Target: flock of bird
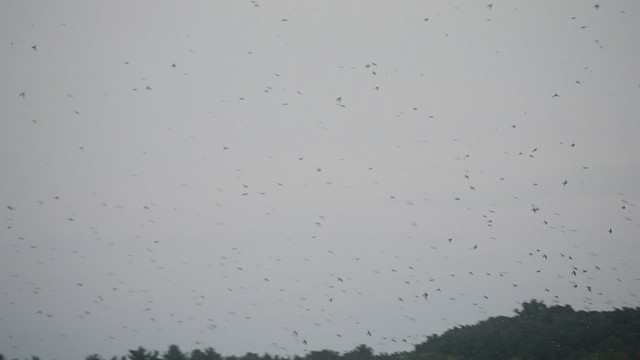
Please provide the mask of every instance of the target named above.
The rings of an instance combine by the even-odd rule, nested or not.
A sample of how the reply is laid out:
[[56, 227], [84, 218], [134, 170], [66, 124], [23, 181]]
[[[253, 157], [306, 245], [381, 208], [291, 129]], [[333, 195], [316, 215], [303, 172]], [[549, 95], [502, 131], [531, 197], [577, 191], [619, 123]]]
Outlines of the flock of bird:
[[[525, 106], [497, 121], [457, 120], [454, 112], [411, 93], [416, 89], [437, 92], [424, 72], [414, 71], [415, 83], [403, 90], [404, 62], [390, 56], [349, 65], [335, 63], [306, 80], [296, 81], [298, 62], [278, 54], [274, 65], [260, 45], [233, 56], [233, 77], [209, 77], [201, 65], [223, 53], [186, 38], [191, 46], [178, 56], [151, 64], [119, 54], [94, 88], [70, 90], [42, 80], [54, 91], [13, 83], [12, 119], [5, 118], [0, 140], [15, 143], [26, 154], [1, 154], [0, 167], [12, 156], [28, 165], [12, 165], [17, 172], [0, 174], [0, 198], [4, 203], [0, 266], [0, 349], [27, 355], [56, 346], [59, 354], [74, 354], [73, 344], [82, 343], [120, 353], [140, 345], [156, 349], [177, 341], [192, 347], [212, 346], [225, 352], [268, 352], [288, 355], [322, 349], [348, 350], [363, 342], [382, 352], [409, 350], [430, 334], [497, 315], [509, 314], [521, 302], [534, 298], [586, 310], [638, 305], [638, 266], [626, 260], [638, 254], [628, 234], [636, 234], [640, 225], [634, 217], [636, 188], [621, 188], [618, 192], [593, 195], [585, 187], [595, 170], [583, 152], [581, 137], [540, 131]], [[590, 68], [585, 68], [578, 80], [562, 73], [565, 83], [539, 97], [534, 106], [557, 110], [565, 99], [590, 84]], [[54, 45], [12, 40], [3, 49], [53, 72], [45, 63]], [[277, 21], [277, 48], [303, 48], [283, 26], [296, 26], [295, 15]], [[487, 4], [476, 14], [496, 26], [490, 17], [508, 4]], [[582, 208], [590, 195], [607, 197], [602, 209]], [[428, 30], [441, 20], [434, 14], [414, 21]], [[260, 79], [245, 79], [242, 66], [259, 68]], [[54, 137], [51, 144], [30, 151], [26, 145]], [[457, 35], [443, 31], [437, 34], [445, 45]], [[256, 12], [267, 6], [252, 0]], [[597, 3], [589, 11], [604, 11]]]

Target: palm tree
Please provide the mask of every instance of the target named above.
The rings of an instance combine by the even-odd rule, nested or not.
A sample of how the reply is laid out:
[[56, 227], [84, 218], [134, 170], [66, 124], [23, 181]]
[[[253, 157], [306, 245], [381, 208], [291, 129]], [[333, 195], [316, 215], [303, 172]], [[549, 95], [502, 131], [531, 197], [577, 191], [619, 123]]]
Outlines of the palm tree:
[[181, 351], [177, 345], [170, 345], [167, 352], [163, 354], [162, 359], [165, 360], [187, 360], [187, 356], [183, 353]]
[[131, 360], [161, 360], [158, 356], [158, 351], [151, 352], [146, 350], [145, 348], [141, 346], [136, 350], [129, 350], [129, 353], [128, 358]]

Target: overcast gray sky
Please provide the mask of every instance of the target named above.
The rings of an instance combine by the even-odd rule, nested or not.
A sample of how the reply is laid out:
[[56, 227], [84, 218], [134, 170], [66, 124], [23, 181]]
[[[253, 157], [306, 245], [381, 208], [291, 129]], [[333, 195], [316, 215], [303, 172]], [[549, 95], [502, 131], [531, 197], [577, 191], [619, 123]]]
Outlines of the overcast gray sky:
[[498, 315], [510, 315], [521, 302], [534, 298], [590, 311], [640, 306], [640, 242], [636, 203], [640, 197], [640, 3], [632, 1], [507, 1], [326, 1], [107, 2], [63, 1], [4, 1], [0, 3], [0, 304], [0, 352], [9, 357], [41, 356], [46, 359], [80, 359], [89, 354], [120, 355], [140, 345], [161, 351], [174, 342], [186, 350], [211, 346], [226, 356], [250, 352], [291, 355], [319, 349], [350, 350], [363, 342], [378, 352], [410, 350], [427, 335]]

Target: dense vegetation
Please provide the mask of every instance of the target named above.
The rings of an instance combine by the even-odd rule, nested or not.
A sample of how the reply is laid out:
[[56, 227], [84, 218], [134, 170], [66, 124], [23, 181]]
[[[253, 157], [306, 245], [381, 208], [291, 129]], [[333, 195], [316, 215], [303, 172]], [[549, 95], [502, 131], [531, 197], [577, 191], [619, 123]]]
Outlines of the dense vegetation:
[[[516, 360], [535, 359], [640, 359], [640, 309], [625, 308], [607, 312], [596, 312], [574, 311], [569, 305], [547, 307], [544, 303], [534, 300], [524, 303], [521, 310], [516, 310], [516, 317], [492, 317], [475, 325], [452, 328], [441, 335], [430, 335], [425, 342], [415, 346], [414, 351], [389, 354], [377, 354], [369, 347], [363, 344], [343, 354], [330, 350], [311, 351], [303, 357], [297, 356], [292, 359], [275, 356], [248, 353], [242, 356], [222, 356], [212, 348], [194, 350], [189, 353], [184, 353], [175, 345], [171, 345], [166, 352], [150, 351], [140, 347], [119, 358], [114, 356], [111, 360], [421, 360], [496, 359]], [[105, 360], [99, 354], [88, 355], [84, 360]], [[5, 360], [4, 356], [0, 355], [0, 360]], [[36, 356], [31, 360], [39, 360]]]
[[430, 336], [424, 343], [417, 345], [412, 355], [421, 360], [446, 358], [463, 359], [640, 359], [640, 308], [633, 309], [625, 308], [607, 312], [595, 312], [575, 311], [569, 306], [557, 306], [547, 307], [543, 303], [534, 300], [523, 304], [522, 310], [516, 310], [516, 316], [511, 318], [503, 317], [494, 317], [472, 326], [459, 327], [449, 330], [440, 336], [436, 335]]

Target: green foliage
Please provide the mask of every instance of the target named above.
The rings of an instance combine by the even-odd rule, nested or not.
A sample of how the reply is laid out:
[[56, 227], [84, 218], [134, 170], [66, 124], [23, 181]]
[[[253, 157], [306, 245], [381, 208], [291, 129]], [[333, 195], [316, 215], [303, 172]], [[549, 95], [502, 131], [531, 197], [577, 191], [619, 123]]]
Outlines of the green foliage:
[[159, 360], [158, 353], [158, 351], [150, 352], [149, 352], [141, 346], [136, 350], [129, 350], [129, 352], [128, 356], [129, 360]]
[[252, 353], [248, 352], [250, 353], [247, 353], [243, 356], [238, 359], [240, 360], [261, 360], [261, 358], [258, 354]]
[[343, 360], [370, 360], [374, 359], [373, 349], [363, 344], [356, 347], [356, 348], [351, 351], [345, 353], [342, 357]]
[[177, 345], [170, 345], [167, 351], [163, 355], [162, 359], [165, 360], [188, 360], [187, 355], [186, 355], [181, 351]]
[[611, 312], [576, 312], [568, 306], [559, 306], [547, 307], [544, 303], [533, 300], [522, 304], [522, 310], [515, 310], [517, 316], [512, 318], [500, 317], [491, 318], [472, 326], [467, 326], [451, 329], [440, 336], [436, 335], [428, 337], [427, 341], [416, 346], [415, 354], [436, 354], [456, 356], [465, 359], [551, 359], [586, 359], [591, 357], [613, 359], [636, 358], [640, 352], [640, 309], [624, 309]]
[[305, 358], [305, 360], [338, 360], [340, 359], [340, 355], [338, 352], [330, 350], [322, 350], [318, 351], [313, 351], [309, 352]]
[[205, 349], [204, 350], [204, 351], [197, 349], [193, 350], [191, 353], [190, 360], [223, 360], [221, 355], [214, 350], [214, 349], [210, 347]]
[[[468, 360], [534, 360], [538, 359], [561, 360], [605, 359], [618, 360], [640, 359], [640, 309], [625, 308], [607, 312], [596, 312], [574, 311], [569, 305], [548, 307], [542, 302], [532, 300], [522, 304], [522, 309], [516, 309], [514, 317], [493, 317], [473, 325], [453, 328], [440, 335], [435, 334], [427, 337], [426, 341], [415, 346], [414, 352], [404, 352], [375, 354], [372, 348], [363, 344], [343, 354], [330, 350], [313, 350], [302, 357], [298, 356], [291, 358], [258, 354], [249, 352], [242, 356], [228, 356], [224, 357], [211, 348], [193, 350], [190, 354], [183, 353], [177, 345], [170, 345], [167, 351], [160, 358], [157, 351], [148, 351], [142, 347], [135, 350], [129, 350], [128, 356], [114, 357], [110, 360]], [[99, 354], [86, 356], [85, 360], [104, 360]], [[4, 356], [0, 353], [0, 360], [5, 360]], [[39, 360], [36, 356], [31, 360]]]

